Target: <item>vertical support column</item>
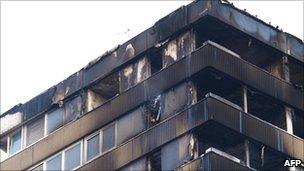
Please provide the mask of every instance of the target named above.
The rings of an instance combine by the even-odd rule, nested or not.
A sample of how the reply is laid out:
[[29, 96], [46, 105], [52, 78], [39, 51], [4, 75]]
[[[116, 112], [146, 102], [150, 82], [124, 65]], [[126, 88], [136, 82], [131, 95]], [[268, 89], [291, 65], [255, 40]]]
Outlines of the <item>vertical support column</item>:
[[293, 134], [293, 114], [294, 112], [292, 108], [285, 106], [285, 110], [286, 126], [286, 131], [291, 134]]
[[282, 62], [283, 68], [282, 66], [283, 70], [283, 75], [284, 79], [288, 82], [290, 82], [290, 72], [288, 62], [289, 64], [288, 59], [288, 58], [289, 57], [286, 56], [282, 57]]
[[[293, 113], [294, 113], [293, 109], [287, 106], [284, 106], [285, 110], [284, 109], [285, 115], [286, 125], [286, 129], [288, 133], [293, 134]], [[286, 56], [282, 57], [283, 72], [284, 78], [287, 82], [290, 82], [290, 72], [288, 64], [288, 58], [289, 57]]]
[[246, 139], [244, 144], [245, 148], [245, 152], [246, 166], [249, 167], [250, 167], [250, 158], [249, 143], [251, 143], [247, 140]]
[[242, 89], [243, 95], [243, 108], [244, 112], [248, 113], [248, 105], [247, 96], [247, 92], [248, 90], [246, 85], [243, 85]]
[[[243, 108], [244, 112], [248, 113], [248, 102], [247, 95], [248, 89], [246, 85], [244, 85], [242, 86], [243, 98]], [[245, 154], [246, 166], [250, 167], [250, 158], [249, 145], [249, 141], [247, 140], [245, 140], [244, 144], [245, 150]]]

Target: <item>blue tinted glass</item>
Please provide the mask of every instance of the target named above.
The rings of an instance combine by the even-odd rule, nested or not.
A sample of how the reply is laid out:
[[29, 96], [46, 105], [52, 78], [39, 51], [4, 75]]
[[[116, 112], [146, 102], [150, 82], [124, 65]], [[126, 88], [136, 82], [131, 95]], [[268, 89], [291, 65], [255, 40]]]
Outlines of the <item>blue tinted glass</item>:
[[103, 130], [102, 145], [102, 150], [103, 152], [107, 151], [115, 146], [115, 126], [114, 124], [110, 126]]
[[19, 151], [20, 149], [21, 151], [21, 130], [19, 131], [15, 134], [12, 136], [11, 135], [10, 146], [10, 154], [13, 154]]
[[65, 170], [71, 170], [75, 168], [80, 165], [80, 159], [81, 155], [80, 150], [80, 144], [77, 145], [69, 149], [65, 152]]
[[61, 160], [62, 160], [61, 155], [61, 154], [57, 156], [46, 162], [46, 170], [53, 170], [51, 171], [58, 170], [62, 170], [61, 165], [62, 165]]
[[93, 137], [88, 140], [87, 141], [87, 161], [93, 158], [99, 154], [99, 134]]
[[63, 109], [61, 108], [59, 109], [58, 109], [48, 114], [47, 119], [47, 132], [48, 134], [52, 132], [61, 126], [61, 125], [63, 121]]

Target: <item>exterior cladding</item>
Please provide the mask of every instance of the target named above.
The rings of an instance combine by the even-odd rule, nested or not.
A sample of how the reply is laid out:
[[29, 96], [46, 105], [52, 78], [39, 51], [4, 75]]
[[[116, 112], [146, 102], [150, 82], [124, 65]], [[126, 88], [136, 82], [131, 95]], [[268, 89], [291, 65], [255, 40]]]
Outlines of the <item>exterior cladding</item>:
[[[169, 37], [177, 33], [198, 21], [206, 16], [211, 16], [238, 29], [239, 30], [267, 44], [268, 45], [277, 49], [298, 61], [304, 63], [304, 53], [303, 42], [293, 36], [278, 30], [245, 12], [239, 10], [229, 4], [223, 3], [219, 1], [205, 0], [207, 1], [196, 1], [186, 6], [180, 8], [160, 20], [152, 27], [146, 30], [122, 45], [110, 52], [105, 54], [92, 64], [76, 73], [62, 82], [24, 104], [21, 107], [24, 114], [24, 121], [28, 120], [44, 111], [49, 109], [52, 105], [57, 103], [81, 90], [97, 80], [103, 78], [112, 72], [118, 69], [118, 67], [136, 58], [159, 43], [166, 40]], [[289, 93], [278, 95], [279, 96], [288, 96], [291, 94]]]
[[[185, 110], [162, 122], [158, 125], [147, 130], [113, 150], [80, 168], [80, 170], [95, 170], [99, 169], [108, 170], [118, 169], [137, 159], [149, 154], [154, 150], [175, 139], [189, 132], [197, 127], [202, 126], [207, 124], [207, 122], [213, 121], [217, 124], [224, 125], [237, 132], [241, 133], [245, 136], [250, 136], [255, 140], [264, 144], [276, 150], [289, 155], [289, 156], [303, 160], [304, 141], [300, 139], [261, 120], [244, 113], [230, 105], [225, 103], [220, 99], [212, 97], [208, 97]], [[209, 170], [219, 169], [226, 165], [232, 165], [229, 160], [220, 165], [214, 164], [218, 156], [214, 156], [208, 159], [212, 164], [204, 166], [205, 169]], [[256, 126], [257, 124], [266, 130], [264, 134], [260, 135], [255, 129], [248, 129], [248, 127]], [[276, 146], [278, 141], [282, 141], [285, 147], [283, 148]], [[279, 135], [283, 135], [278, 139], [274, 138], [274, 140], [268, 137], [276, 137]], [[240, 166], [236, 165], [234, 167], [238, 168]], [[225, 115], [221, 114], [225, 111]]]
[[[126, 113], [126, 112], [139, 106], [144, 102], [162, 93], [172, 87], [180, 83], [185, 81], [194, 74], [200, 71], [212, 68], [227, 73], [230, 77], [243, 82], [268, 94], [284, 101], [292, 103], [300, 108], [303, 108], [303, 100], [301, 96], [301, 92], [285, 82], [269, 74], [241, 59], [233, 56], [219, 48], [209, 44], [207, 44], [189, 55], [166, 68], [126, 91], [70, 124], [43, 139], [27, 149], [20, 152], [20, 154], [13, 156], [1, 164], [1, 170], [17, 169], [23, 170], [53, 154], [67, 145], [72, 143], [89, 134]], [[201, 111], [206, 111], [204, 106], [189, 109], [190, 115], [178, 121], [178, 127], [173, 123], [169, 125], [158, 128], [159, 132], [155, 131], [145, 138], [137, 138], [133, 140], [139, 148], [142, 140], [149, 145], [144, 148], [134, 149], [132, 145], [128, 144], [122, 145], [131, 147], [126, 149], [132, 151], [132, 155], [129, 156], [134, 159], [145, 153], [174, 138], [173, 136], [179, 136], [189, 129], [188, 121], [193, 124], [189, 126], [197, 125], [211, 118], [224, 125], [232, 129], [255, 139], [277, 150], [285, 153], [296, 158], [303, 158], [302, 153], [303, 141], [256, 118], [245, 115], [241, 111], [223, 104], [213, 103], [214, 100], [207, 100], [208, 107], [208, 115], [203, 115]], [[115, 158], [110, 157], [106, 163], [110, 164], [113, 163], [113, 168], [122, 166], [118, 162], [123, 162], [129, 161], [126, 155], [118, 155], [120, 152], [115, 152], [121, 160], [111, 161]], [[250, 82], [245, 76], [249, 71], [256, 74], [249, 75], [254, 79], [261, 76], [258, 74], [264, 74], [267, 79], [258, 84], [254, 82]], [[261, 86], [262, 83], [273, 84], [276, 79], [279, 84], [286, 84], [285, 89], [278, 87], [275, 92], [270, 91], [271, 87], [267, 87]], [[292, 92], [289, 96], [280, 96], [284, 90]], [[21, 163], [17, 168], [13, 168], [15, 162]], [[21, 156], [27, 156], [27, 160], [23, 160]], [[263, 128], [263, 132], [255, 130]], [[299, 101], [292, 101], [295, 97]], [[234, 71], [230, 68], [239, 68]], [[170, 122], [175, 122], [166, 120], [164, 123]], [[107, 158], [110, 156], [104, 156], [100, 158]], [[171, 131], [167, 133], [162, 130]], [[225, 112], [227, 115], [220, 115]], [[245, 120], [240, 121], [240, 117]], [[259, 124], [258, 128], [254, 126]], [[269, 137], [275, 137], [270, 140]], [[193, 115], [196, 111], [200, 111]], [[80, 131], [72, 131], [76, 129]], [[48, 148], [52, 146], [55, 148]], [[270, 130], [265, 132], [264, 130]]]
[[208, 152], [210, 153], [207, 153], [201, 157], [186, 164], [176, 169], [178, 171], [184, 171], [197, 170], [201, 171], [220, 170], [225, 170], [228, 168], [231, 170], [240, 170], [247, 171], [254, 170], [240, 164], [233, 161], [216, 153], [212, 152]]

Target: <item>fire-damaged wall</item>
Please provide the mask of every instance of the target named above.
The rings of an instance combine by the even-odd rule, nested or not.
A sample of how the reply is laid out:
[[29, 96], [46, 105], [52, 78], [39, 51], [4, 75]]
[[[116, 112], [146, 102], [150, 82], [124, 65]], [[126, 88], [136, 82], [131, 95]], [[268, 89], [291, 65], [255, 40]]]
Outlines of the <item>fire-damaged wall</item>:
[[[181, 31], [190, 26], [195, 25], [198, 21], [205, 24], [211, 20], [217, 20], [230, 26], [239, 32], [248, 33], [251, 39], [259, 40], [263, 43], [269, 45], [273, 48], [283, 53], [287, 53], [287, 56], [303, 63], [304, 59], [303, 56], [304, 52], [303, 47], [303, 42], [290, 34], [282, 32], [274, 27], [263, 22], [249, 14], [236, 8], [231, 4], [220, 1], [212, 1], [208, 0], [204, 1], [196, 1], [186, 6], [183, 6], [157, 22], [151, 27], [120, 46], [118, 46], [99, 57], [84, 68], [62, 82], [46, 91], [20, 107], [24, 110], [23, 115], [26, 120], [37, 115], [50, 108], [53, 103], [58, 103], [69, 96], [79, 92], [81, 89], [85, 88], [97, 80], [106, 76], [111, 72], [139, 55], [141, 55], [146, 51], [154, 47], [161, 42], [163, 42], [167, 39], [173, 40], [172, 39], [177, 32]], [[216, 29], [226, 33], [227, 27], [222, 28], [218, 28]], [[225, 37], [230, 37], [227, 33]], [[176, 45], [177, 51], [178, 49], [178, 45]]]
[[193, 135], [191, 134], [187, 134], [169, 143], [163, 147], [161, 149], [161, 169], [164, 170], [172, 170], [194, 158], [194, 151], [196, 151], [194, 144]]
[[165, 119], [184, 109], [188, 106], [193, 104], [197, 102], [196, 88], [193, 82], [189, 81], [188, 82], [184, 82], [170, 89], [163, 93], [158, 95], [153, 98], [148, 100], [145, 104], [148, 116], [148, 120], [149, 126], [153, 126], [154, 125], [160, 121]]
[[92, 90], [88, 89], [87, 92], [86, 98], [87, 96], [85, 107], [86, 105], [85, 111], [90, 111], [94, 109], [99, 106], [106, 101], [106, 98], [104, 98], [101, 96], [100, 96]]
[[[85, 170], [103, 168], [108, 170], [124, 168], [134, 170], [171, 170], [195, 159], [200, 155], [205, 155], [203, 163], [207, 163], [207, 151], [214, 146], [221, 151], [229, 154], [235, 163], [242, 166], [255, 166], [255, 168], [264, 168], [271, 167], [272, 151], [291, 157], [302, 158], [303, 134], [303, 90], [299, 84], [303, 83], [302, 75], [303, 43], [285, 34], [256, 21], [228, 4], [208, 0], [194, 2], [173, 12], [142, 33], [94, 60], [81, 70], [28, 102], [1, 116], [0, 123], [6, 122], [0, 131], [1, 154], [7, 155], [0, 169], [15, 168], [25, 170], [47, 161], [50, 157], [62, 151], [64, 157], [69, 146], [79, 142], [85, 157], [89, 136], [97, 131], [103, 136], [101, 145], [110, 138], [114, 145], [109, 151], [103, 151], [90, 162], [84, 157], [78, 168]], [[16, 131], [22, 132], [22, 141], [32, 141], [22, 146], [16, 155], [9, 155], [10, 140]], [[108, 139], [104, 131], [106, 126], [110, 124], [113, 132]], [[47, 127], [57, 115], [62, 121], [54, 123], [54, 130]], [[40, 125], [40, 131], [32, 132], [35, 124]], [[37, 136], [37, 132], [46, 134], [37, 138], [28, 135]], [[264, 94], [268, 99], [259, 96]], [[271, 155], [267, 154], [271, 147]]]
[[88, 112], [98, 107], [104, 103], [108, 100], [118, 95], [119, 93], [119, 87], [120, 83], [119, 80], [118, 73], [116, 72], [107, 77], [91, 86], [85, 91], [85, 100], [84, 98], [85, 106], [84, 111], [87, 112]]
[[120, 92], [122, 92], [126, 90], [140, 82], [146, 79], [150, 76], [151, 76], [151, 65], [149, 59], [146, 57], [144, 57], [129, 65], [124, 68], [119, 72], [119, 76], [120, 88], [119, 87]]
[[196, 103], [196, 88], [195, 88], [193, 83], [191, 82], [185, 82], [171, 89], [167, 92], [161, 95], [160, 107], [161, 117], [162, 120], [179, 111], [183, 109], [189, 105]]
[[187, 55], [195, 49], [195, 35], [192, 30], [186, 32], [174, 39], [170, 41], [166, 44], [164, 46], [162, 55], [163, 57], [163, 62], [162, 66], [165, 67], [166, 67], [174, 62], [179, 59]]

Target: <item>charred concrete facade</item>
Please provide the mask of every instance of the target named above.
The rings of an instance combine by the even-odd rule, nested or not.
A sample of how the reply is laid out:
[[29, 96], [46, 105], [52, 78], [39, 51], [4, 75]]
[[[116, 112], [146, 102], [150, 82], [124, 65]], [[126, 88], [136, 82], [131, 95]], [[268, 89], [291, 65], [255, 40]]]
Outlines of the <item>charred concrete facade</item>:
[[65, 80], [47, 90], [26, 103], [17, 105], [10, 110], [1, 115], [1, 170], [156, 170], [303, 170], [303, 165], [292, 168], [283, 167], [286, 159], [297, 159], [304, 160], [304, 115], [303, 90], [304, 46], [301, 40], [270, 25], [235, 7], [227, 1], [206, 0], [193, 2], [180, 8], [158, 21], [155, 25], [123, 44], [107, 52]]

